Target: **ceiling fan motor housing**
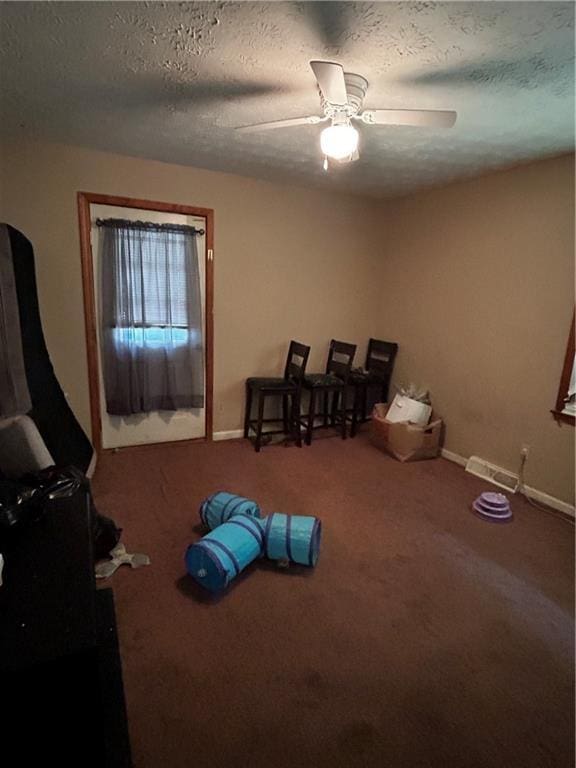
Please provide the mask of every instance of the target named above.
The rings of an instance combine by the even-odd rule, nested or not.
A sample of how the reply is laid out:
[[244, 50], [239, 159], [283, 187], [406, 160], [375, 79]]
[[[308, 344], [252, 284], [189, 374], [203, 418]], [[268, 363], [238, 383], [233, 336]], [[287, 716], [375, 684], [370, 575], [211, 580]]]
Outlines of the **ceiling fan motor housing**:
[[344, 75], [348, 103], [344, 105], [332, 103], [325, 98], [320, 89], [320, 95], [322, 108], [326, 117], [337, 120], [340, 116], [348, 119], [358, 113], [362, 106], [364, 98], [368, 88], [368, 82], [365, 78], [358, 74], [345, 72]]
[[354, 108], [354, 115], [361, 109], [368, 87], [368, 81], [363, 77], [357, 74], [344, 72], [344, 76], [346, 85], [346, 90], [348, 97], [348, 104]]

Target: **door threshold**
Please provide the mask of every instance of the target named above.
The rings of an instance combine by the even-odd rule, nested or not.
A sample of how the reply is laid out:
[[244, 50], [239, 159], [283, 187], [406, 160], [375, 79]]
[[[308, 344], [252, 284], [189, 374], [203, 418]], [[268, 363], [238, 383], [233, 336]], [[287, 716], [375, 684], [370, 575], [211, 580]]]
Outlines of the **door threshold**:
[[191, 444], [213, 442], [205, 436], [202, 437], [171, 441], [164, 441], [139, 444], [127, 446], [121, 446], [113, 448], [102, 448], [99, 454], [110, 454], [139, 449], [145, 449], [156, 448], [160, 446], [175, 446], [182, 445], [187, 446]]

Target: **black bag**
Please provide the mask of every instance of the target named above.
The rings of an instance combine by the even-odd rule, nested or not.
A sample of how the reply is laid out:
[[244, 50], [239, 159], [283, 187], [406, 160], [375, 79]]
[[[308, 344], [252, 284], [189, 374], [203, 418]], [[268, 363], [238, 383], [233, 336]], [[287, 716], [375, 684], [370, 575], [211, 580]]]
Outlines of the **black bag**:
[[0, 541], [7, 538], [9, 532], [21, 529], [49, 512], [49, 502], [55, 499], [71, 497], [83, 487], [89, 494], [93, 558], [97, 560], [106, 558], [119, 541], [122, 530], [116, 526], [113, 520], [98, 513], [93, 501], [89, 481], [82, 472], [73, 466], [62, 468], [52, 466], [38, 472], [25, 475], [17, 481], [0, 478]]
[[91, 525], [92, 529], [92, 534], [91, 538], [92, 542], [93, 557], [95, 561], [107, 558], [112, 550], [118, 543], [121, 537], [122, 529], [117, 527], [115, 523], [112, 519], [101, 514], [96, 509], [91, 494], [90, 495]]

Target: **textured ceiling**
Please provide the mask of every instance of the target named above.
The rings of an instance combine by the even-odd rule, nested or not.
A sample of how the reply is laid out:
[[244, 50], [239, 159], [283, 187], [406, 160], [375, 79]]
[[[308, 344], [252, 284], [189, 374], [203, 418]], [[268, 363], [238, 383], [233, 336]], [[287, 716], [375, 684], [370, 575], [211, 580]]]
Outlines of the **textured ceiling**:
[[[561, 2], [379, 3], [128, 2], [6, 2], [0, 3], [0, 126], [5, 133], [25, 135], [182, 164], [381, 197], [400, 195], [422, 187], [574, 148], [574, 4]], [[370, 80], [364, 107], [454, 109], [460, 114], [455, 129], [439, 130], [398, 127], [361, 127], [361, 160], [325, 173], [322, 169], [317, 125], [245, 135], [235, 133], [232, 127], [250, 123], [319, 113], [319, 98], [308, 62], [312, 58], [333, 59]]]

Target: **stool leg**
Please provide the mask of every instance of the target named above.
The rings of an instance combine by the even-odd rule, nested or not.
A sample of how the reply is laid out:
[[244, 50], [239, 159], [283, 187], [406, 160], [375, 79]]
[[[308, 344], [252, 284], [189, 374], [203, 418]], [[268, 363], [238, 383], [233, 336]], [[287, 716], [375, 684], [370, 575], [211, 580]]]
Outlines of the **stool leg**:
[[291, 428], [297, 447], [302, 448], [300, 421], [300, 392], [293, 392], [291, 396], [291, 407], [292, 405], [291, 417], [292, 421]]
[[347, 389], [343, 388], [341, 395], [341, 429], [342, 439], [346, 439], [347, 435], [346, 414], [346, 403]]
[[314, 423], [315, 411], [315, 405], [316, 393], [313, 387], [310, 390], [310, 398], [308, 414], [308, 418], [306, 436], [306, 443], [309, 447], [311, 445], [312, 437], [312, 432]]
[[351, 437], [355, 437], [356, 433], [358, 415], [358, 411], [360, 406], [360, 402], [361, 398], [360, 393], [360, 386], [354, 386], [354, 392], [352, 412], [351, 428], [350, 433]]
[[264, 413], [265, 398], [265, 394], [263, 392], [259, 392], [258, 409], [258, 418], [256, 435], [255, 448], [256, 452], [259, 452], [261, 445], [262, 429]]
[[329, 423], [329, 394], [327, 390], [323, 395], [323, 424], [326, 428]]
[[335, 428], [336, 426], [336, 419], [338, 408], [339, 394], [336, 390], [332, 394], [331, 417], [331, 426]]
[[245, 407], [244, 430], [244, 438], [248, 438], [249, 436], [250, 423], [252, 403], [252, 388], [246, 385]]
[[289, 426], [289, 418], [288, 403], [289, 395], [282, 395], [282, 415], [283, 427], [285, 435], [288, 435], [290, 431]]

